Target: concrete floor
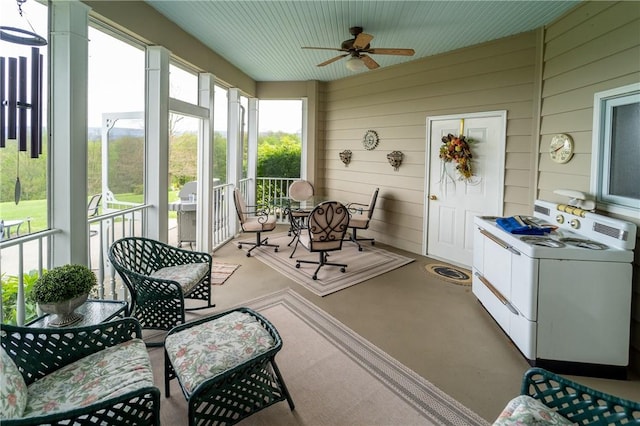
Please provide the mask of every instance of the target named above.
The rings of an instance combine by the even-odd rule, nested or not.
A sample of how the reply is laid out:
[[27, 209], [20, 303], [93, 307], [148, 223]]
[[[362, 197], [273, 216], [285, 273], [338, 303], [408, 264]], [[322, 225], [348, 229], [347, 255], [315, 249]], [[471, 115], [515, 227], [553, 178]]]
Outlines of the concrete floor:
[[[249, 258], [231, 242], [214, 253], [214, 261], [241, 265], [222, 286], [214, 286], [214, 300], [220, 310], [253, 298], [289, 287], [324, 310], [393, 357], [489, 421], [494, 421], [506, 403], [519, 392], [522, 375], [529, 367], [524, 358], [472, 294], [471, 287], [452, 284], [433, 277], [425, 271], [425, 265], [436, 261], [379, 244], [375, 245], [417, 259], [413, 263], [359, 284], [324, 297], [317, 296], [256, 259], [259, 253]], [[635, 375], [625, 381], [569, 376], [582, 384], [625, 398], [640, 401], [640, 377]]]

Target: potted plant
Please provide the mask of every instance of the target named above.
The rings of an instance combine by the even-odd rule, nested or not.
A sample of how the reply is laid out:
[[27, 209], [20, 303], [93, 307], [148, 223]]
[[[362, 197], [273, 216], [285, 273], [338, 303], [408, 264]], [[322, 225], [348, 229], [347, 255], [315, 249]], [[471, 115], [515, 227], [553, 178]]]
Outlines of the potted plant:
[[85, 302], [91, 289], [96, 285], [97, 281], [95, 275], [87, 266], [76, 264], [70, 264], [53, 268], [42, 275], [35, 283], [30, 296], [38, 305], [43, 312], [55, 315], [48, 323], [53, 326], [67, 326], [80, 320], [83, 316], [73, 311]]

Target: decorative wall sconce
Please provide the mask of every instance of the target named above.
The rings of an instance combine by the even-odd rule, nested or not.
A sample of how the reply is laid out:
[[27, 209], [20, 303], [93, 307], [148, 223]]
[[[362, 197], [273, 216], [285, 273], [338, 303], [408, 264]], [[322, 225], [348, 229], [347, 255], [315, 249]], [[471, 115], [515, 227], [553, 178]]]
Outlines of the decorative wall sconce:
[[352, 152], [349, 150], [345, 150], [339, 153], [341, 161], [345, 164], [345, 167], [348, 166], [351, 160]]
[[398, 171], [403, 159], [404, 154], [400, 151], [392, 151], [391, 153], [387, 154], [387, 158], [390, 164], [394, 169], [394, 171]]

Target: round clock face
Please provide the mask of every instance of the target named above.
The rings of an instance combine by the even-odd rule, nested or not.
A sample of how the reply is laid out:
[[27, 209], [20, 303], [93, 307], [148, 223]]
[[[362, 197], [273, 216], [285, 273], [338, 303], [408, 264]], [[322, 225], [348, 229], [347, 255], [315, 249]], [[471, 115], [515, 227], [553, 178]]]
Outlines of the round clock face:
[[372, 130], [368, 130], [365, 134], [365, 135], [363, 139], [363, 145], [365, 149], [370, 150], [371, 150], [375, 149], [378, 143], [378, 136], [376, 132]]
[[550, 156], [552, 160], [558, 163], [566, 163], [572, 158], [574, 149], [574, 145], [571, 137], [565, 134], [558, 134], [553, 137], [550, 143], [549, 152]]

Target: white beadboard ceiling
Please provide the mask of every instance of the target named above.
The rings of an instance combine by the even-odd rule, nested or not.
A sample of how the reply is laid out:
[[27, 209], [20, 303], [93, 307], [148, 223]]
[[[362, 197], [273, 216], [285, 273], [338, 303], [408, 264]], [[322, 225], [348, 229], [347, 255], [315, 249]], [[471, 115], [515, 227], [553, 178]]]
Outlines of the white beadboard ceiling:
[[354, 75], [345, 66], [346, 57], [323, 67], [315, 66], [342, 53], [326, 50], [302, 50], [302, 46], [331, 47], [338, 48], [343, 40], [351, 39], [349, 27], [362, 26], [365, 32], [374, 36], [371, 48], [412, 48], [417, 53], [413, 56], [370, 55], [383, 67], [389, 66], [532, 30], [550, 23], [580, 2], [578, 1], [513, 0], [509, 1], [392, 1], [334, 0], [291, 1], [145, 0], [152, 7], [257, 81], [304, 81], [309, 80], [330, 81]]

